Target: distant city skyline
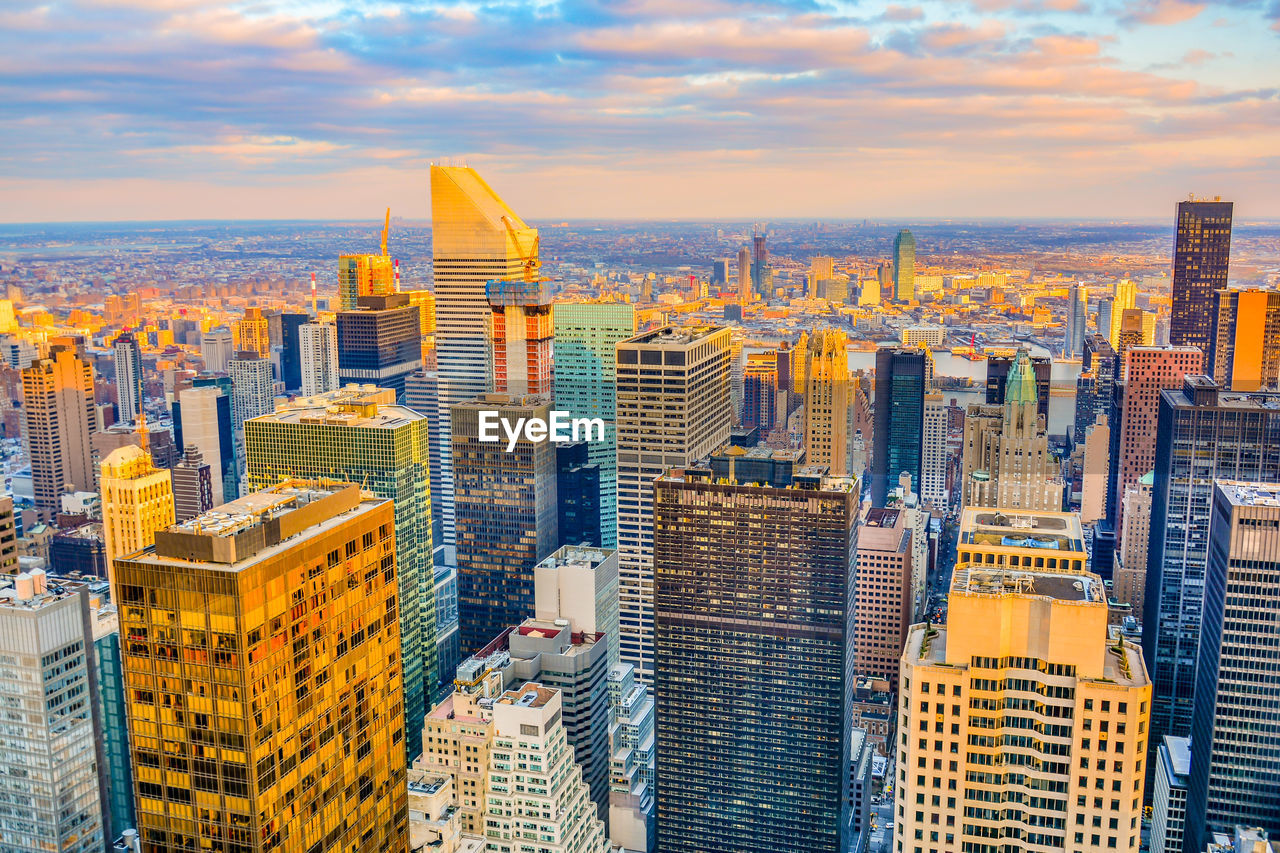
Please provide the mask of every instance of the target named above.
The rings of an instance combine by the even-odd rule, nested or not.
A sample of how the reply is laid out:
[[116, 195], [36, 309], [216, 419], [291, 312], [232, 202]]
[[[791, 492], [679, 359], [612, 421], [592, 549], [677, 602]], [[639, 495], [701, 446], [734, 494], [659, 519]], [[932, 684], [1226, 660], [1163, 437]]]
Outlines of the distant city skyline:
[[1268, 3], [1126, 0], [1108, 7], [1087, 2], [849, 3], [826, 0], [551, 2], [496, 4], [431, 2], [410, 6], [337, 0], [242, 5], [206, 0], [75, 0], [53, 5], [16, 0], [0, 14], [6, 96], [0, 114], [13, 130], [0, 163], [4, 221], [347, 218], [360, 208], [428, 215], [427, 164], [457, 158], [483, 171], [496, 190], [528, 218], [681, 218], [1056, 216], [1158, 219], [1190, 192], [1233, 199], [1241, 219], [1280, 217], [1280, 130], [1269, 118], [1280, 77], [1280, 7]]

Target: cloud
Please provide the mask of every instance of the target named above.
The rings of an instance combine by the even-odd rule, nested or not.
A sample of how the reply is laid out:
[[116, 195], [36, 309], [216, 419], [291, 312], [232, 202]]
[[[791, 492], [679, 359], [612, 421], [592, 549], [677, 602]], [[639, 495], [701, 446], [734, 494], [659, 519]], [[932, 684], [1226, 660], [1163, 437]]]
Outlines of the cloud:
[[1121, 18], [1121, 22], [1128, 26], [1144, 25], [1165, 26], [1178, 24], [1196, 17], [1207, 7], [1207, 3], [1191, 2], [1184, 0], [1138, 0], [1129, 6], [1128, 11]]

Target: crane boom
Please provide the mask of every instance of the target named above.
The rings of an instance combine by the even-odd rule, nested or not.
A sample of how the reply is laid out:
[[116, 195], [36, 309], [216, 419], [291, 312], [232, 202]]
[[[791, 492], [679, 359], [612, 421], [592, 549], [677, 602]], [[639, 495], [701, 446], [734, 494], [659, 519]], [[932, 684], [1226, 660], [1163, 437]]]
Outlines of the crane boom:
[[540, 235], [535, 236], [531, 252], [527, 255], [521, 247], [515, 228], [509, 218], [504, 214], [501, 218], [523, 263], [523, 280], [529, 282], [537, 280], [537, 274], [541, 266], [538, 254], [540, 243]]
[[386, 210], [386, 214], [384, 222], [384, 227], [381, 236], [381, 255], [385, 257], [388, 255], [388, 237], [390, 210], [389, 206]]

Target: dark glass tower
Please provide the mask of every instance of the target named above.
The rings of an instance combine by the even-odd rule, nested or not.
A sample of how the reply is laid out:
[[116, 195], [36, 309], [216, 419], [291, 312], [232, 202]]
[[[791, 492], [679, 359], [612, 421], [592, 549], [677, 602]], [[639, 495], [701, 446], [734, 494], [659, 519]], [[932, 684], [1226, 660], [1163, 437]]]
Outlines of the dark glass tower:
[[285, 313], [280, 316], [282, 349], [281, 358], [281, 378], [287, 391], [296, 391], [302, 388], [300, 337], [299, 326], [312, 320], [309, 314], [301, 314]]
[[587, 545], [597, 548], [601, 547], [600, 465], [590, 462], [588, 441], [556, 445], [559, 540], [564, 546]]
[[911, 348], [882, 347], [878, 350], [876, 363], [871, 494], [873, 506], [884, 506], [890, 486], [896, 486], [900, 473], [907, 472], [913, 476], [912, 489], [918, 493], [921, 484], [924, 396], [927, 383], [927, 356], [923, 350]]
[[768, 251], [766, 243], [766, 235], [758, 234], [753, 237], [753, 258], [751, 268], [752, 286], [756, 294], [762, 298], [767, 298], [767, 285]]
[[408, 294], [391, 294], [384, 296], [361, 296], [357, 298], [358, 310], [339, 311], [336, 318], [337, 327], [339, 378], [342, 383], [370, 384], [395, 390], [398, 400], [403, 400], [407, 375], [422, 367], [421, 335], [418, 306], [410, 305]]
[[1227, 287], [1233, 210], [1233, 202], [1209, 201], [1186, 201], [1178, 204], [1173, 265], [1172, 304], [1170, 323], [1170, 345], [1196, 345], [1205, 354], [1212, 352], [1213, 339], [1214, 291]]
[[842, 853], [851, 839], [851, 813], [847, 795], [853, 676], [854, 571], [858, 493], [857, 480], [825, 477], [813, 467], [801, 470], [789, 489], [714, 478], [708, 467], [661, 478], [654, 485], [654, 518], [657, 850], [661, 853]]
[[[1014, 361], [1014, 356], [991, 356], [986, 360], [986, 404], [991, 405], [1004, 405], [1008, 373]], [[1036, 380], [1037, 392], [1037, 413], [1044, 416], [1048, 425], [1052, 362], [1050, 358], [1043, 356], [1030, 356]]]
[[1280, 394], [1223, 392], [1208, 376], [1186, 376], [1182, 390], [1162, 392], [1159, 411], [1143, 634], [1144, 654], [1152, 675], [1153, 695], [1150, 744], [1157, 747], [1167, 734], [1187, 736], [1191, 726], [1196, 665], [1209, 549], [1210, 520], [1214, 479], [1280, 482]]

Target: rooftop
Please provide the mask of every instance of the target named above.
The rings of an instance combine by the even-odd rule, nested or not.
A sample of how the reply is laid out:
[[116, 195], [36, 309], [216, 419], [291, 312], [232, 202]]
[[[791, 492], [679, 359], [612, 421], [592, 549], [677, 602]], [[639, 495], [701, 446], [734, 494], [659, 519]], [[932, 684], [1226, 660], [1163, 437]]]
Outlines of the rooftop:
[[619, 342], [618, 346], [622, 347], [639, 345], [652, 346], [685, 346], [700, 342], [715, 333], [723, 330], [723, 327], [711, 325], [678, 327], [668, 326], [656, 330], [645, 332], [626, 340]]
[[349, 385], [341, 389], [309, 397], [300, 397], [279, 406], [275, 412], [251, 419], [248, 423], [271, 423], [316, 424], [368, 428], [395, 428], [414, 421], [424, 420], [425, 416], [410, 408], [396, 404], [394, 391], [369, 385]]
[[534, 682], [528, 682], [522, 686], [505, 692], [497, 699], [497, 704], [534, 708], [542, 708], [556, 696], [557, 691], [551, 688], [544, 687]]
[[1219, 480], [1218, 485], [1224, 495], [1233, 505], [1244, 506], [1255, 506], [1280, 507], [1280, 483], [1247, 482]]
[[594, 567], [605, 561], [614, 552], [605, 549], [579, 545], [565, 545], [545, 558], [538, 566], [548, 568], [553, 568], [570, 565], [584, 565], [588, 567]]
[[1048, 571], [1025, 571], [993, 565], [971, 566], [958, 566], [954, 572], [951, 590], [952, 594], [1039, 596], [1058, 600], [1106, 603], [1105, 592], [1098, 576], [1091, 574]]
[[1030, 548], [1080, 552], [1084, 550], [1082, 525], [1077, 513], [1064, 512], [1009, 510], [975, 507], [968, 507], [961, 512], [959, 541], [964, 544], [977, 545], [993, 545], [1014, 548]]
[[1160, 750], [1160, 757], [1167, 771], [1175, 782], [1185, 786], [1190, 769], [1191, 761], [1191, 746], [1189, 737], [1179, 737], [1171, 735], [1165, 735]]

